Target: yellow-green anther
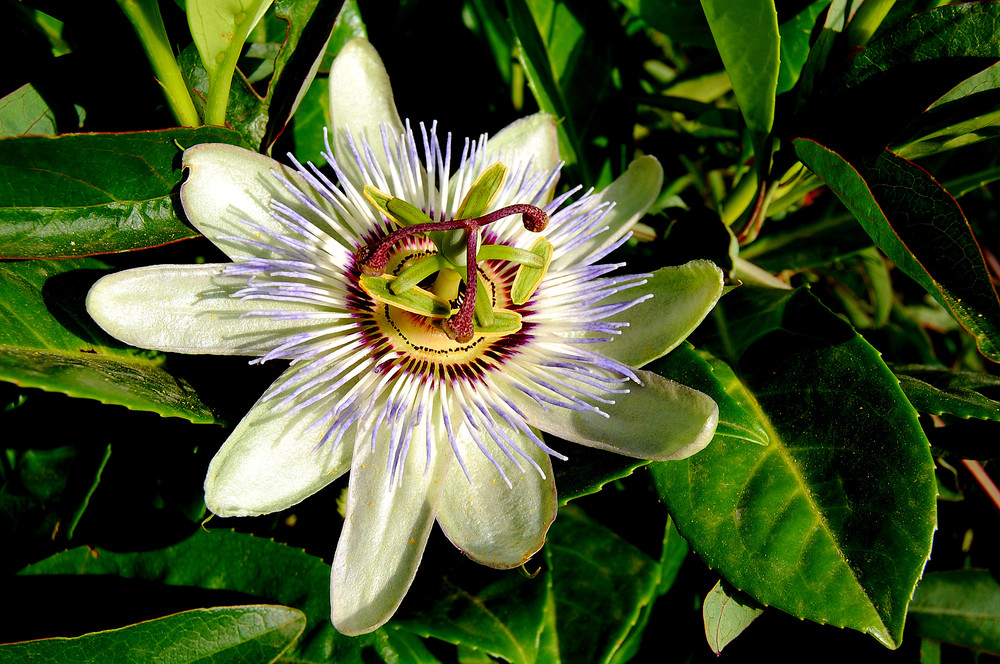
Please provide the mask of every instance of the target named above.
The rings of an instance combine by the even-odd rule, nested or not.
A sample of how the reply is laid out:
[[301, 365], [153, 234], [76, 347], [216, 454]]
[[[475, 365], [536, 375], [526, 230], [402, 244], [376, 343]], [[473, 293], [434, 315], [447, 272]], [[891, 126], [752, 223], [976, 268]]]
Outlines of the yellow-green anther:
[[477, 275], [478, 285], [476, 292], [475, 311], [474, 313], [477, 326], [489, 327], [494, 323], [494, 312], [488, 289], [489, 287], [481, 276]]
[[[385, 216], [392, 220], [392, 215], [388, 209], [387, 204], [393, 197], [370, 185], [364, 185], [363, 190], [364, 197], [370, 202]], [[398, 224], [398, 220], [393, 219]]]
[[476, 334], [487, 336], [494, 335], [505, 335], [517, 332], [522, 328], [521, 317], [518, 313], [503, 309], [493, 310], [494, 316], [493, 323], [488, 326], [482, 326], [477, 323], [475, 327]]
[[553, 254], [553, 246], [547, 239], [539, 237], [533, 244], [530, 251], [540, 257], [543, 261], [542, 267], [532, 267], [522, 264], [517, 271], [510, 290], [511, 301], [516, 305], [520, 305], [526, 303], [534, 293], [545, 276]]
[[399, 226], [403, 227], [432, 222], [430, 218], [418, 208], [403, 200], [391, 196], [370, 185], [364, 185], [362, 194], [385, 216]]
[[[493, 202], [497, 194], [505, 181], [508, 169], [504, 164], [497, 162], [481, 173], [470, 189], [455, 215], [455, 220], [481, 217]], [[459, 230], [449, 232], [431, 233], [429, 237], [438, 247], [440, 252], [456, 266], [464, 266], [466, 262], [467, 237], [464, 231]]]
[[498, 245], [486, 244], [480, 246], [479, 252], [476, 259], [480, 261], [489, 260], [501, 260], [537, 268], [541, 268], [545, 266], [545, 262], [544, 258], [527, 250], [505, 245]]
[[421, 210], [412, 204], [402, 199], [396, 198], [392, 198], [385, 204], [392, 217], [396, 219], [404, 226], [433, 223], [433, 220], [429, 217]]
[[504, 183], [508, 172], [507, 168], [503, 163], [497, 162], [482, 172], [470, 189], [458, 210], [455, 218], [459, 219], [481, 217], [493, 202]]
[[375, 300], [383, 303], [392, 305], [402, 310], [432, 318], [445, 318], [451, 315], [451, 307], [449, 302], [424, 289], [413, 287], [398, 295], [392, 291], [391, 284], [396, 278], [390, 275], [375, 276], [361, 275], [359, 283], [364, 291]]
[[392, 292], [398, 295], [416, 286], [423, 280], [438, 271], [449, 266], [446, 260], [437, 253], [418, 260], [408, 266], [397, 275], [390, 285]]

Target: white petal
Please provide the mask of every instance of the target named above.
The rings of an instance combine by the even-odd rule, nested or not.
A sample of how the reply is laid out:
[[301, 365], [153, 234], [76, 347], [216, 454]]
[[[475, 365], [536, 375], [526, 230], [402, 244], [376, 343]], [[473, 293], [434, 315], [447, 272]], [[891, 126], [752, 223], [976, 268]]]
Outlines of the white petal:
[[88, 294], [86, 304], [88, 312], [103, 329], [117, 339], [140, 348], [197, 354], [242, 355], [260, 355], [291, 334], [311, 329], [318, 324], [295, 320], [276, 321], [264, 316], [241, 316], [246, 312], [271, 308], [296, 311], [308, 309], [305, 305], [257, 300], [243, 301], [229, 295], [246, 284], [246, 277], [223, 276], [224, 264], [162, 265], [128, 270], [108, 275], [97, 281]]
[[[520, 161], [531, 161], [533, 170], [548, 171], [554, 169], [559, 164], [558, 138], [555, 120], [553, 116], [543, 113], [536, 114], [514, 121], [488, 140], [486, 149], [488, 157], [491, 158], [502, 154], [505, 158], [514, 153]], [[509, 161], [504, 162], [510, 167]]]
[[[336, 447], [330, 442], [319, 445], [329, 427], [325, 424], [313, 427], [337, 399], [332, 397], [295, 412], [290, 412], [288, 407], [272, 410], [277, 400], [259, 400], [237, 426], [211, 462], [205, 482], [206, 504], [211, 511], [220, 516], [242, 516], [266, 514], [284, 509], [298, 503], [327, 485], [350, 469], [354, 440], [353, 427]], [[291, 366], [279, 381], [297, 369]]]
[[[312, 220], [315, 216], [308, 208], [295, 198], [274, 174], [279, 174], [295, 184], [315, 202], [320, 200], [314, 190], [291, 168], [258, 153], [227, 144], [199, 144], [184, 151], [182, 166], [190, 171], [186, 181], [181, 185], [180, 195], [185, 213], [195, 227], [232, 258], [253, 256], [260, 257], [275, 257], [272, 252], [228, 239], [224, 236], [231, 236], [267, 241], [267, 236], [244, 222], [256, 224], [274, 233], [286, 233], [286, 228], [271, 215], [271, 200], [278, 200]], [[329, 208], [324, 203], [319, 204], [329, 213]]]
[[633, 457], [655, 460], [668, 460], [685, 458], [704, 448], [712, 440], [718, 420], [718, 406], [707, 395], [647, 371], [637, 370], [636, 374], [645, 384], [641, 387], [630, 383], [628, 395], [607, 393], [601, 397], [616, 400], [614, 404], [601, 404], [601, 409], [611, 417], [605, 417], [593, 411], [579, 411], [550, 406], [546, 410], [519, 390], [511, 390], [509, 395], [527, 416], [529, 424], [567, 440]]
[[451, 453], [435, 453], [430, 468], [425, 472], [426, 456], [424, 452], [422, 427], [417, 427], [404, 466], [401, 486], [392, 481], [386, 470], [389, 430], [380, 431], [372, 451], [370, 434], [358, 436], [353, 460], [347, 502], [346, 518], [333, 562], [331, 581], [331, 616], [334, 626], [342, 633], [351, 635], [369, 632], [379, 627], [391, 617], [412, 583], [437, 511], [451, 459]]
[[601, 305], [635, 299], [646, 294], [653, 294], [652, 298], [645, 300], [615, 317], [618, 320], [629, 322], [629, 327], [622, 329], [622, 334], [607, 342], [596, 343], [593, 347], [594, 351], [633, 367], [638, 367], [664, 355], [681, 343], [704, 319], [721, 297], [724, 279], [722, 270], [708, 260], [693, 260], [684, 265], [658, 269], [643, 285], [622, 291], [602, 301]]
[[518, 470], [500, 451], [493, 452], [513, 486], [509, 488], [492, 464], [467, 437], [459, 437], [459, 446], [470, 478], [455, 467], [447, 476], [445, 490], [438, 513], [438, 522], [453, 544], [476, 562], [496, 568], [513, 568], [523, 564], [542, 547], [549, 527], [555, 518], [557, 510], [556, 489], [549, 455], [531, 442], [525, 434], [516, 431], [498, 419], [497, 425], [536, 462], [545, 474], [544, 478], [522, 458], [518, 459], [525, 471]]
[[[566, 267], [577, 263], [613, 244], [629, 231], [636, 222], [647, 212], [658, 196], [662, 187], [663, 175], [662, 167], [656, 158], [651, 156], [644, 156], [634, 160], [625, 172], [603, 190], [594, 196], [581, 211], [590, 210], [605, 202], [615, 202], [615, 206], [596, 225], [594, 235], [570, 251], [558, 254], [553, 260], [553, 266]], [[595, 233], [606, 226], [609, 230], [599, 233]]]
[[394, 103], [390, 81], [380, 56], [367, 40], [356, 38], [344, 45], [331, 65], [329, 80], [331, 130], [333, 137], [332, 145], [337, 162], [358, 190], [365, 184], [347, 140], [347, 130], [349, 129], [357, 149], [361, 149], [363, 137], [368, 141], [385, 173], [387, 164], [379, 124], [386, 124], [391, 139], [398, 138], [404, 129]]

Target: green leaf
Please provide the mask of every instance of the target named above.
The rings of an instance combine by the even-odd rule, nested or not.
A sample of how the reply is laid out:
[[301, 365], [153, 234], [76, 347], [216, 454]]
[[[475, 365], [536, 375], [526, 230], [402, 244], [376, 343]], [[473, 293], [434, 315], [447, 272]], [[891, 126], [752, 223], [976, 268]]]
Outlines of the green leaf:
[[22, 136], [27, 134], [38, 135], [53, 135], [57, 133], [55, 115], [48, 105], [29, 82], [0, 99], [0, 137]]
[[941, 367], [918, 365], [902, 365], [892, 367], [907, 398], [918, 412], [938, 415], [949, 414], [964, 418], [973, 418], [1000, 421], [1000, 401], [989, 398], [977, 390], [984, 388], [1000, 388], [1000, 378], [990, 374], [949, 370]]
[[[687, 543], [679, 534], [669, 516], [665, 527], [661, 555], [659, 563], [659, 578], [656, 595], [661, 596], [667, 593], [673, 585], [682, 564], [686, 558], [689, 551]], [[655, 605], [655, 599], [642, 607], [639, 619], [611, 660], [611, 664], [621, 664], [632, 661], [642, 646], [644, 634]]]
[[539, 637], [543, 627], [551, 584], [550, 571], [546, 569], [531, 579], [516, 571], [489, 571], [463, 559], [432, 582], [418, 578], [410, 594], [420, 599], [394, 618], [394, 624], [416, 635], [436, 638], [453, 644], [467, 646], [517, 664], [530, 664], [536, 660]]
[[575, 446], [566, 451], [569, 460], [565, 462], [554, 462], [554, 471], [560, 505], [565, 505], [576, 498], [597, 493], [602, 487], [610, 482], [629, 476], [637, 469], [648, 464], [649, 460], [628, 457], [583, 446]]
[[306, 624], [305, 616], [298, 610], [282, 606], [255, 605], [248, 606], [196, 609], [117, 629], [87, 634], [73, 638], [54, 638], [0, 646], [0, 661], [71, 662], [79, 664], [100, 664], [113, 661], [140, 661], [176, 664], [210, 661], [214, 663], [272, 662], [282, 655], [301, 634]]
[[[313, 161], [317, 166], [321, 166], [326, 162], [321, 153], [325, 150], [324, 129], [331, 126], [329, 99], [329, 79], [325, 77], [313, 77], [307, 87], [299, 90], [299, 102], [294, 113], [295, 119], [292, 130], [296, 148], [296, 155], [302, 162]], [[318, 71], [329, 72], [331, 62], [345, 44], [353, 38], [367, 38], [367, 33], [358, 8], [356, 0], [346, 0], [337, 16]], [[284, 4], [289, 4], [289, 12], [300, 9], [302, 3], [291, 0], [278, 0], [275, 12], [283, 12]]]
[[794, 216], [783, 219], [781, 224], [771, 224], [768, 228], [769, 232], [746, 247], [740, 247], [739, 257], [752, 262], [763, 269], [776, 273], [786, 269], [800, 270], [829, 264], [852, 255], [872, 245], [872, 240], [856, 222], [850, 213], [823, 215], [819, 220], [805, 219], [799, 220]]
[[763, 612], [763, 608], [751, 598], [732, 587], [721, 579], [712, 589], [707, 596], [702, 607], [706, 638], [711, 649], [717, 655], [740, 634]]
[[413, 634], [401, 629], [392, 628], [385, 630], [386, 638], [385, 644], [375, 644], [385, 662], [404, 662], [410, 664], [440, 664], [439, 660], [433, 656], [424, 644], [423, 640]]
[[996, 110], [1000, 102], [1000, 63], [965, 80], [939, 99], [908, 128], [906, 136], [897, 140], [893, 151], [908, 159], [918, 158], [946, 150], [953, 149], [995, 137], [1000, 133], [1000, 111]]
[[994, 362], [1000, 362], [1000, 301], [990, 279], [982, 253], [962, 210], [954, 199], [927, 172], [910, 162], [885, 150], [875, 158], [853, 165], [831, 150], [811, 140], [795, 139], [796, 154], [815, 173], [821, 177], [855, 216], [875, 243], [905, 273], [925, 288], [974, 337], [981, 353]]
[[776, 93], [779, 71], [779, 29], [773, 0], [744, 0], [738, 3], [727, 0], [700, 0], [713, 36], [731, 82], [738, 102], [749, 129], [760, 137], [768, 135], [773, 125]]
[[[894, 140], [900, 132], [943, 95], [966, 79], [994, 64], [1000, 55], [1000, 45], [995, 38], [996, 24], [1000, 17], [1000, 6], [994, 2], [972, 2], [939, 7], [931, 11], [916, 14], [882, 34], [847, 62], [843, 72], [810, 99], [801, 116], [797, 131], [839, 151], [865, 154], [879, 150]], [[845, 118], [857, 117], [857, 109], [865, 109], [862, 122], [844, 122]]]
[[729, 365], [705, 352], [698, 353], [690, 344], [686, 343], [658, 361], [650, 368], [657, 373], [709, 395], [719, 405], [719, 421], [714, 440], [727, 439], [733, 442], [746, 442], [758, 445], [767, 445], [769, 440], [765, 425], [755, 407], [755, 399], [737, 377]]
[[622, 4], [630, 11], [638, 16], [651, 27], [665, 34], [678, 43], [709, 47], [713, 46], [713, 38], [703, 10], [696, 4], [687, 0], [623, 0]]
[[776, 607], [796, 616], [864, 631], [891, 648], [900, 645], [907, 604], [929, 554], [936, 512], [934, 467], [926, 439], [896, 380], [872, 347], [806, 291], [769, 291], [743, 287], [725, 297], [716, 316], [722, 331], [721, 342], [735, 359], [733, 367], [753, 400], [744, 404], [768, 431], [767, 447], [718, 437], [705, 449], [687, 460], [650, 464], [658, 489], [682, 535], [711, 568], [762, 604]]
[[970, 648], [1000, 655], [1000, 586], [989, 571], [972, 569], [927, 574], [920, 582], [909, 608], [909, 621], [914, 632], [925, 638], [957, 644]]
[[831, 0], [819, 0], [810, 4], [792, 18], [781, 24], [779, 29], [780, 43], [779, 71], [776, 89], [776, 95], [791, 90], [795, 85], [808, 58], [810, 50], [810, 39], [817, 20], [822, 12], [830, 5]]
[[[262, 145], [270, 155], [274, 143], [284, 131], [291, 118], [303, 104], [319, 104], [319, 108], [302, 107], [315, 118], [317, 110], [327, 118], [324, 124], [313, 128], [316, 137], [322, 144], [323, 136], [322, 128], [329, 125], [329, 103], [325, 96], [319, 99], [309, 94], [322, 63], [335, 56], [343, 45], [355, 37], [366, 37], [365, 29], [355, 0], [349, 0], [341, 5], [313, 0], [275, 0], [275, 15], [287, 24], [286, 37], [276, 57], [273, 77], [266, 97], [268, 108], [268, 122]], [[298, 154], [300, 159], [308, 155]]]
[[56, 137], [23, 137], [0, 139], [0, 258], [44, 258], [78, 256], [141, 249], [198, 236], [198, 232], [180, 220], [180, 204], [175, 194], [181, 181], [180, 154], [183, 148], [206, 142], [241, 144], [239, 136], [226, 128], [206, 127], [197, 129], [175, 129], [137, 133], [64, 135]]
[[305, 614], [307, 624], [305, 633], [292, 652], [292, 658], [316, 662], [355, 659], [361, 648], [370, 645], [373, 637], [350, 638], [339, 634], [331, 625], [329, 599], [330, 567], [320, 559], [273, 541], [224, 530], [201, 530], [179, 544], [159, 550], [130, 553], [120, 553], [98, 548], [78, 547], [55, 555], [21, 570], [20, 575], [106, 575], [153, 580], [173, 586], [187, 586], [238, 591], [267, 601], [295, 607]]
[[325, 77], [316, 77], [305, 94], [295, 115], [295, 120], [291, 129], [295, 144], [295, 156], [303, 163], [312, 162], [320, 168], [327, 163], [322, 153], [326, 150], [323, 129], [331, 126], [331, 120], [328, 100], [329, 92], [329, 79]]
[[163, 369], [162, 356], [123, 347], [105, 334], [86, 313], [84, 302], [88, 286], [108, 267], [95, 259], [70, 259], [61, 261], [21, 261], [0, 263], [0, 292], [5, 293], [0, 308], [0, 379], [25, 387], [35, 387], [131, 408], [208, 423], [216, 421], [211, 411], [199, 398], [191, 386]]
[[591, 520], [580, 510], [570, 507], [561, 510], [549, 533], [547, 548], [551, 558], [556, 619], [560, 657], [563, 662], [609, 662], [640, 618], [642, 608], [655, 598], [660, 578], [659, 567], [656, 562], [606, 528]]
[[525, 0], [505, 0], [511, 26], [517, 46], [518, 58], [527, 73], [529, 84], [541, 111], [551, 114], [562, 121], [558, 127], [560, 157], [568, 164], [574, 164], [582, 160], [582, 150], [578, 143], [576, 133], [568, 104], [556, 79], [547, 47], [534, 18]]

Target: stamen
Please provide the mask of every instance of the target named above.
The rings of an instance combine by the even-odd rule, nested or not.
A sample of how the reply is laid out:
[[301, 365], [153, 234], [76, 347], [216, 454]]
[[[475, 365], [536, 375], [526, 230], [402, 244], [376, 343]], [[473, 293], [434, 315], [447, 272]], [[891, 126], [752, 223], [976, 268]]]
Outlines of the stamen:
[[[448, 337], [460, 343], [466, 343], [471, 340], [475, 332], [473, 317], [475, 310], [478, 279], [477, 257], [479, 232], [484, 226], [515, 214], [521, 214], [524, 227], [531, 232], [540, 232], [546, 227], [549, 217], [545, 211], [535, 206], [526, 204], [518, 204], [505, 207], [480, 217], [438, 222], [418, 223], [394, 230], [376, 243], [359, 247], [354, 254], [363, 275], [378, 277], [384, 274], [388, 262], [390, 249], [404, 239], [418, 233], [464, 230], [466, 234], [466, 292], [459, 311], [440, 325]], [[386, 207], [392, 209], [397, 199], [390, 199], [383, 202]]]

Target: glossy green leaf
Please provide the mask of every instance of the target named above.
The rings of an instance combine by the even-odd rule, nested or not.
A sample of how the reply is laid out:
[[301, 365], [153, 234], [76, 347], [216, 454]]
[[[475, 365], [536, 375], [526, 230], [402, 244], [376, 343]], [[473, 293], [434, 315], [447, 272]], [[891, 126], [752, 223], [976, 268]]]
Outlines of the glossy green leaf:
[[101, 664], [114, 661], [154, 662], [158, 664], [178, 664], [210, 661], [214, 663], [272, 662], [282, 655], [294, 642], [305, 628], [306, 618], [299, 610], [282, 606], [254, 605], [248, 606], [196, 609], [112, 630], [86, 634], [73, 638], [54, 638], [0, 646], [0, 661], [51, 663]]
[[[517, 571], [487, 571], [469, 561], [460, 560], [453, 569], [445, 571], [439, 579], [427, 580], [418, 578], [410, 593], [420, 598], [420, 602], [413, 602], [396, 617], [393, 624], [415, 635], [436, 638], [452, 644], [467, 646], [516, 664], [531, 664], [536, 658], [540, 632], [544, 624], [551, 583], [550, 571], [545, 569], [531, 579]], [[537, 569], [537, 562], [531, 561], [527, 566]]]
[[[1000, 16], [1000, 6], [994, 2], [969, 2], [939, 7], [930, 11], [916, 14], [883, 33], [847, 62], [840, 75], [832, 80], [808, 102], [800, 119], [797, 135], [810, 137], [843, 153], [865, 153], [877, 151], [896, 139], [900, 132], [943, 95], [960, 83], [995, 63], [1000, 54], [1000, 45], [995, 38], [996, 23]], [[861, 108], [865, 109], [863, 122], [844, 122], [844, 118], [854, 117]]]
[[705, 352], [699, 353], [687, 342], [648, 368], [658, 373], [709, 395], [719, 406], [719, 421], [714, 440], [727, 439], [732, 442], [744, 442], [759, 445], [767, 445], [769, 440], [766, 426], [755, 407], [755, 399], [744, 384], [738, 379], [729, 365]]
[[687, 0], [623, 0], [622, 4], [651, 27], [667, 35], [679, 43], [709, 47], [713, 46], [713, 38], [703, 10], [696, 4]]
[[995, 137], [1000, 133], [1000, 113], [997, 108], [1000, 97], [1000, 63], [964, 80], [939, 99], [908, 128], [906, 137], [897, 140], [893, 151], [908, 159], [922, 157], [942, 151], [960, 147]]
[[578, 144], [569, 106], [555, 76], [547, 47], [534, 18], [525, 0], [505, 0], [518, 51], [518, 58], [527, 73], [528, 80], [540, 110], [563, 120], [567, 124], [559, 124], [558, 131], [560, 157], [569, 164], [577, 163], [581, 158], [581, 150]]
[[376, 643], [382, 657], [387, 662], [395, 661], [416, 664], [441, 664], [427, 648], [422, 639], [415, 635], [402, 629], [391, 628], [384, 630], [386, 639], [384, 644]]
[[779, 71], [779, 28], [773, 0], [745, 0], [737, 3], [726, 0], [700, 0], [731, 83], [748, 128], [759, 136], [766, 136], [772, 128]]
[[[274, 72], [266, 97], [268, 105], [268, 122], [262, 145], [270, 153], [274, 143], [284, 131], [294, 114], [298, 125], [301, 118], [300, 109], [314, 121], [295, 131], [296, 139], [304, 131], [314, 132], [313, 140], [318, 141], [322, 149], [323, 128], [329, 125], [329, 106], [326, 94], [309, 96], [321, 65], [335, 56], [346, 42], [355, 37], [366, 37], [365, 29], [355, 0], [339, 3], [327, 3], [316, 0], [276, 0], [274, 11], [277, 18], [287, 24], [285, 39], [275, 58]], [[300, 153], [301, 144], [296, 140], [296, 154], [303, 161], [313, 158], [308, 152]], [[317, 126], [317, 118], [325, 118], [324, 122]], [[320, 150], [316, 150], [316, 159]]]
[[369, 645], [374, 637], [349, 638], [339, 634], [330, 623], [330, 566], [320, 559], [274, 541], [224, 530], [201, 530], [177, 545], [158, 550], [129, 553], [121, 553], [87, 546], [74, 548], [47, 558], [22, 570], [20, 575], [106, 575], [153, 580], [169, 585], [238, 591], [263, 600], [294, 607], [304, 612], [307, 622], [306, 631], [291, 653], [293, 659], [317, 662], [357, 657], [360, 649]]
[[819, 220], [809, 219], [798, 220], [793, 217], [785, 218], [781, 224], [773, 224], [768, 227], [768, 233], [747, 246], [740, 248], [739, 257], [752, 262], [759, 267], [774, 273], [787, 269], [798, 270], [825, 265], [850, 256], [872, 245], [872, 241], [850, 213], [823, 215]]
[[977, 650], [1000, 655], [1000, 585], [988, 570], [962, 570], [927, 574], [920, 582], [909, 608], [909, 622], [915, 633], [924, 638], [953, 643]]
[[4, 293], [0, 308], [0, 379], [25, 387], [34, 387], [161, 414], [185, 418], [195, 422], [215, 422], [212, 412], [199, 398], [192, 387], [163, 369], [161, 356], [144, 351], [123, 347], [105, 334], [87, 314], [84, 305], [87, 289], [108, 267], [94, 259], [68, 259], [61, 261], [21, 261], [0, 263], [0, 292]]
[[57, 133], [55, 115], [44, 100], [29, 82], [0, 99], [0, 137], [8, 137], [26, 135], [53, 135]]
[[995, 395], [1000, 387], [1000, 378], [991, 374], [949, 370], [940, 367], [917, 365], [899, 365], [892, 367], [907, 398], [918, 412], [938, 415], [949, 414], [958, 417], [1000, 421], [1000, 401], [992, 399], [978, 391], [983, 388], [991, 388]]
[[[656, 595], [661, 596], [665, 594], [670, 590], [689, 551], [686, 541], [681, 537], [673, 523], [672, 519], [668, 518], [664, 530], [662, 549], [659, 565], [659, 580]], [[611, 664], [623, 664], [634, 659], [642, 646], [643, 638], [651, 616], [656, 605], [655, 601], [651, 601], [642, 608], [635, 627], [631, 630], [619, 649], [614, 654], [611, 660]]]
[[609, 662], [640, 618], [642, 608], [655, 598], [661, 572], [656, 562], [606, 528], [589, 519], [582, 511], [572, 508], [564, 508], [550, 530], [547, 546], [552, 564], [552, 591], [554, 596], [560, 655], [562, 662]]
[[702, 607], [706, 638], [712, 651], [718, 654], [753, 622], [763, 612], [763, 608], [751, 598], [720, 580], [711, 590], [706, 597]]
[[55, 137], [23, 137], [0, 139], [0, 258], [44, 258], [78, 256], [140, 249], [198, 236], [198, 232], [179, 218], [182, 214], [176, 192], [181, 181], [180, 154], [184, 148], [204, 142], [241, 143], [239, 136], [226, 128], [206, 127], [119, 134], [80, 134]]
[[780, 94], [791, 90], [795, 85], [808, 58], [810, 50], [810, 41], [813, 30], [820, 15], [830, 4], [831, 0], [819, 0], [809, 4], [800, 12], [780, 25], [779, 29], [780, 43], [779, 69], [776, 94]]
[[564, 505], [577, 498], [597, 493], [605, 484], [631, 475], [636, 469], [648, 464], [648, 460], [628, 457], [583, 446], [557, 445], [556, 448], [569, 457], [568, 461], [554, 461], [554, 470], [560, 505]]
[[881, 152], [876, 158], [853, 165], [835, 152], [813, 141], [798, 138], [794, 142], [797, 155], [815, 173], [822, 178], [854, 215], [879, 248], [904, 272], [927, 290], [975, 339], [980, 352], [994, 362], [1000, 362], [1000, 302], [987, 270], [982, 253], [962, 210], [957, 203], [927, 172], [910, 162], [887, 151]]
[[932, 534], [936, 526], [936, 485], [929, 447], [915, 414], [877, 352], [806, 290], [774, 291], [742, 288], [726, 296], [717, 317], [724, 325], [723, 343], [736, 359], [733, 366], [754, 401], [745, 404], [768, 431], [769, 445], [761, 446], [719, 437], [703, 451], [686, 460], [650, 464], [658, 489], [682, 535], [707, 563], [731, 583], [760, 602], [801, 617], [867, 632], [889, 647], [899, 646], [908, 602], [930, 552]]

